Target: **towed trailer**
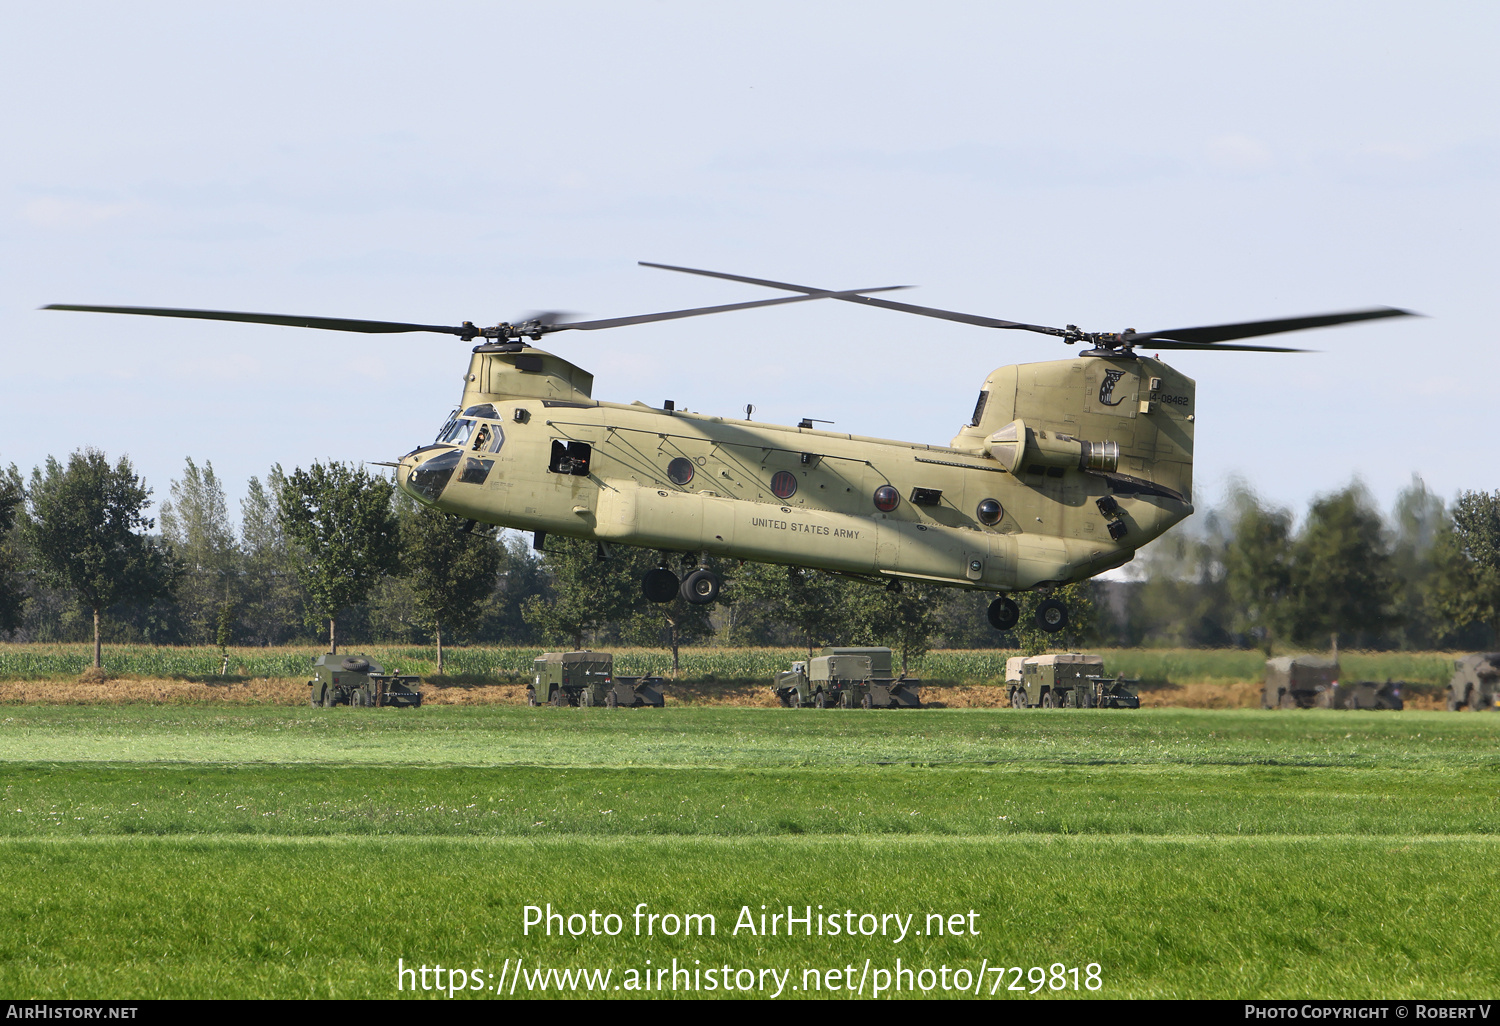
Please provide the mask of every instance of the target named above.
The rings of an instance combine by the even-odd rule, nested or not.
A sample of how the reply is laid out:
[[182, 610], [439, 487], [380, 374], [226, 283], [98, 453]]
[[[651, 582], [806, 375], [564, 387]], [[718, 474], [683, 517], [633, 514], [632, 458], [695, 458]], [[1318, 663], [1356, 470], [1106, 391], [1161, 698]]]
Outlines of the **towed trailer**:
[[1403, 682], [1388, 680], [1382, 683], [1371, 681], [1342, 682], [1338, 657], [1310, 655], [1276, 657], [1266, 662], [1262, 701], [1262, 708], [1273, 709], [1315, 708], [1352, 710], [1369, 709], [1401, 710], [1405, 706], [1402, 696]]

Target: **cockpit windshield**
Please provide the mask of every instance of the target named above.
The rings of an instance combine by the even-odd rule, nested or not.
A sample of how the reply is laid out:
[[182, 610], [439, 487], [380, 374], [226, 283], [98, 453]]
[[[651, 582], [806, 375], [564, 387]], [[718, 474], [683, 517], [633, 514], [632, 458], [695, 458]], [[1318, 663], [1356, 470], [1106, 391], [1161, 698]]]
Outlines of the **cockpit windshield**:
[[455, 411], [437, 435], [436, 442], [450, 445], [461, 446], [465, 444], [473, 431], [475, 426], [475, 420], [463, 418]]

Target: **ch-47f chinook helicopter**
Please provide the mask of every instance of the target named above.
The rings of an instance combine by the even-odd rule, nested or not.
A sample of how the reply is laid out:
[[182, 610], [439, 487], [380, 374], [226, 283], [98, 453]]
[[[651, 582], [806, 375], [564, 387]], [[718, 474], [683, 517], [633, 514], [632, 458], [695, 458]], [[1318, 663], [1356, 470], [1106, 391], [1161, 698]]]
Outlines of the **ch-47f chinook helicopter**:
[[[474, 342], [461, 402], [431, 444], [413, 450], [395, 464], [398, 485], [421, 502], [467, 520], [535, 532], [537, 548], [549, 534], [629, 546], [659, 550], [662, 559], [641, 582], [650, 601], [713, 602], [723, 582], [697, 563], [703, 554], [818, 569], [899, 588], [907, 580], [1001, 593], [989, 604], [988, 619], [1000, 631], [1016, 625], [1019, 606], [1004, 593], [1053, 588], [1122, 566], [1144, 545], [1190, 514], [1196, 384], [1171, 366], [1135, 352], [1143, 344], [1154, 350], [1297, 352], [1231, 340], [1409, 314], [1390, 308], [1166, 331], [1103, 333], [1022, 323], [901, 303], [871, 295], [898, 287], [837, 291], [695, 269], [647, 265], [791, 291], [788, 297], [596, 321], [568, 322], [551, 315], [485, 328], [161, 308], [54, 305], [54, 309], [238, 321], [371, 333], [440, 332]], [[992, 328], [1027, 330], [1090, 346], [1078, 358], [1001, 367], [986, 378], [970, 419], [946, 447], [818, 430], [809, 419], [792, 427], [593, 398], [591, 373], [531, 344], [554, 332], [605, 328], [816, 299], [834, 299]], [[1067, 625], [1067, 607], [1050, 597], [1038, 605], [1036, 626], [1054, 632]], [[670, 565], [675, 554], [689, 571], [681, 579]]]

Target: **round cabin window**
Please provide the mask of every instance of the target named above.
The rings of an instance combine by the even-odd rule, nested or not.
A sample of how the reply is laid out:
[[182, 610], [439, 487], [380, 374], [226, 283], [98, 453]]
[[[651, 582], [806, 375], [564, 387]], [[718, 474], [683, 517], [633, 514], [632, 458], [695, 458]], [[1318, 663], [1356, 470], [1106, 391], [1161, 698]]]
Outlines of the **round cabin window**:
[[900, 503], [900, 494], [893, 486], [883, 485], [875, 490], [873, 497], [874, 504], [879, 511], [886, 512], [893, 511]]
[[771, 478], [771, 489], [774, 495], [784, 500], [790, 498], [797, 490], [798, 485], [797, 478], [791, 473], [787, 471], [779, 471]]
[[667, 468], [667, 475], [674, 484], [681, 486], [685, 486], [690, 483], [694, 476], [694, 466], [691, 460], [683, 457], [677, 457], [670, 461]]
[[986, 498], [979, 503], [976, 512], [977, 518], [986, 525], [995, 525], [1003, 515], [1004, 511], [1002, 506], [996, 499]]

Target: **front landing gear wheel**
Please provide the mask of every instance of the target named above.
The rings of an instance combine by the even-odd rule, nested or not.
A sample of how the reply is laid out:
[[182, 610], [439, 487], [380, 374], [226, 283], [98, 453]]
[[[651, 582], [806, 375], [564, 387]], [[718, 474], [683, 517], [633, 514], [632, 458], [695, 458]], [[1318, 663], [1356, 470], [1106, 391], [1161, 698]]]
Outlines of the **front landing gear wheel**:
[[1064, 629], [1068, 623], [1068, 616], [1066, 606], [1056, 599], [1047, 599], [1039, 604], [1035, 616], [1035, 624], [1037, 628], [1049, 633], [1055, 633]]
[[705, 605], [715, 601], [722, 586], [720, 578], [711, 571], [700, 568], [689, 574], [682, 582], [680, 590], [683, 598], [690, 604]]
[[992, 627], [1001, 631], [1011, 630], [1019, 620], [1020, 612], [1018, 605], [1011, 599], [1004, 597], [998, 597], [990, 604], [987, 611], [987, 618]]
[[679, 580], [673, 572], [665, 567], [657, 567], [648, 571], [642, 578], [643, 591], [648, 601], [659, 604], [669, 602], [677, 596], [679, 587]]

